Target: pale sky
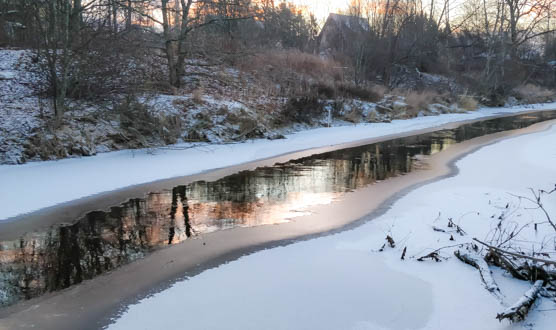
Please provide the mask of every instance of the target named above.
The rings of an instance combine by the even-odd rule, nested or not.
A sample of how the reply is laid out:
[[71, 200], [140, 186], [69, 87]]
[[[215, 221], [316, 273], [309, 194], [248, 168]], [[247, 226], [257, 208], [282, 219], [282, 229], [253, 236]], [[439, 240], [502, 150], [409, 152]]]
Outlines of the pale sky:
[[349, 2], [349, 0], [290, 0], [287, 2], [291, 2], [300, 5], [305, 5], [316, 17], [319, 21], [319, 23], [324, 23], [330, 12], [331, 13], [336, 13], [342, 9], [346, 9]]
[[[281, 1], [294, 3], [298, 5], [303, 5], [307, 7], [310, 11], [314, 13], [320, 24], [323, 24], [326, 19], [330, 13], [337, 13], [341, 10], [345, 10], [348, 6], [349, 0], [283, 0]], [[460, 11], [462, 7], [466, 0], [450, 0], [450, 11], [453, 16]], [[435, 10], [441, 10], [444, 2], [442, 1], [436, 1]], [[424, 8], [429, 8], [429, 0], [424, 0], [423, 3]], [[274, 3], [277, 3], [281, 0], [279, 0]]]

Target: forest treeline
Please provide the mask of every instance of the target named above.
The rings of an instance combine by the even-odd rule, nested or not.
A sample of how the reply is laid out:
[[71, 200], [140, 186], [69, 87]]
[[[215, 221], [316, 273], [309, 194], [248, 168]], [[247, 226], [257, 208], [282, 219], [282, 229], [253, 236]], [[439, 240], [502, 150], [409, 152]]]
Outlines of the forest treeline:
[[431, 0], [427, 2], [412, 0], [353, 0], [338, 19], [320, 22], [303, 7], [292, 3], [269, 0], [0, 0], [0, 46], [34, 49], [34, 59], [46, 79], [40, 91], [51, 98], [56, 117], [61, 117], [67, 108], [68, 100], [97, 99], [146, 91], [175, 92], [179, 90], [193, 91], [185, 65], [209, 66], [219, 64], [260, 73], [268, 84], [267, 95], [283, 98], [313, 96], [332, 98], [342, 94], [373, 101], [381, 90], [432, 88], [408, 83], [409, 76], [427, 74], [444, 77], [458, 86], [450, 90], [447, 97], [457, 98], [467, 94], [486, 105], [499, 106], [504, 104], [509, 96], [531, 102], [546, 101], [556, 83], [556, 42], [554, 38], [554, 8], [552, 0]]

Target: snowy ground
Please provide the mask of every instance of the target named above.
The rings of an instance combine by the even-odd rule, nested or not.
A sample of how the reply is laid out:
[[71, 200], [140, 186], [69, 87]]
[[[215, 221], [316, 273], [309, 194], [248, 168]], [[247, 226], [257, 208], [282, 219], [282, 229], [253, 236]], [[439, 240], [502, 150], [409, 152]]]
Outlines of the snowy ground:
[[[330, 236], [258, 252], [176, 284], [171, 288], [133, 305], [110, 329], [190, 328], [195, 329], [522, 329], [553, 329], [556, 322], [556, 303], [543, 297], [525, 323], [510, 324], [506, 321], [499, 323], [495, 318], [496, 314], [515, 301], [530, 285], [510, 278], [499, 270], [494, 269], [494, 276], [503, 293], [502, 303], [483, 288], [478, 271], [453, 257], [451, 248], [441, 254], [450, 259], [437, 263], [432, 261], [418, 262], [414, 257], [423, 255], [436, 248], [470, 241], [474, 237], [488, 240], [497, 224], [499, 215], [504, 214], [504, 226], [528, 224], [515, 239], [524, 251], [536, 248], [530, 241], [546, 241], [545, 248], [554, 252], [554, 231], [545, 223], [534, 231], [531, 222], [545, 222], [538, 212], [511, 195], [529, 195], [527, 187], [551, 189], [556, 182], [556, 126], [547, 131], [510, 139], [486, 147], [458, 161], [459, 175], [421, 187], [397, 201], [386, 214], [356, 229]], [[433, 226], [448, 230], [447, 218], [453, 218], [468, 234], [462, 237], [453, 232], [456, 242], [449, 241], [450, 234], [433, 231]], [[388, 232], [397, 242], [397, 246], [378, 253]], [[556, 196], [551, 195], [544, 203], [552, 212], [556, 212]], [[408, 250], [408, 260], [401, 261], [400, 256], [405, 245]]]
[[556, 109], [556, 103], [542, 105], [507, 108], [486, 108], [463, 114], [447, 114], [402, 120], [396, 120], [391, 123], [377, 123], [327, 128], [312, 129], [288, 135], [286, 140], [253, 140], [243, 143], [223, 145], [200, 145], [194, 148], [187, 148], [192, 145], [177, 145], [169, 149], [129, 150], [105, 153], [90, 157], [54, 161], [36, 162], [20, 165], [0, 165], [0, 199], [2, 206], [0, 210], [0, 219], [5, 219], [46, 207], [107, 191], [156, 180], [198, 173], [202, 171], [234, 165], [295, 151], [318, 147], [333, 145], [370, 138], [439, 126], [447, 123], [481, 118], [501, 113], [516, 113], [527, 110]]

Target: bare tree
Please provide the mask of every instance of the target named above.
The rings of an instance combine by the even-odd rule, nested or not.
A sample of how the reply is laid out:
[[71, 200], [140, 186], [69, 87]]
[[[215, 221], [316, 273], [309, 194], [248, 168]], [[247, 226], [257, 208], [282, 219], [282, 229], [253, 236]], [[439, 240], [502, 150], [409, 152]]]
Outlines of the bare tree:
[[75, 22], [74, 15], [77, 14], [75, 4], [80, 5], [80, 0], [76, 3], [69, 0], [48, 0], [40, 2], [38, 1], [32, 4], [37, 25], [40, 33], [41, 41], [37, 48], [38, 55], [46, 61], [47, 75], [54, 100], [54, 109], [57, 122], [61, 120], [66, 108], [66, 99], [69, 81], [69, 71], [73, 55], [71, 50], [74, 36], [72, 32], [74, 27], [70, 22]]
[[507, 16], [510, 39], [511, 54], [513, 59], [517, 57], [517, 48], [521, 45], [530, 40], [537, 37], [554, 31], [551, 27], [542, 25], [549, 19], [551, 14], [550, 9], [555, 0], [504, 0], [507, 10]]

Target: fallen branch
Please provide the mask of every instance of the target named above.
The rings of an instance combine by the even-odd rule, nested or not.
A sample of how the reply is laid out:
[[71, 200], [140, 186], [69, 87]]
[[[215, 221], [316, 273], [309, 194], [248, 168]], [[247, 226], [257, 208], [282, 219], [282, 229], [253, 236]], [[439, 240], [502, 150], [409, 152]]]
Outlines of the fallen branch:
[[507, 318], [514, 322], [524, 320], [542, 288], [543, 284], [543, 280], [537, 280], [534, 284], [517, 302], [503, 312], [498, 314], [496, 318], [501, 321]]
[[446, 230], [444, 230], [444, 229], [433, 226], [432, 229], [435, 231], [440, 232], [444, 232], [445, 234]]
[[[424, 261], [427, 259], [431, 259], [436, 261], [439, 262], [448, 258], [442, 256], [438, 253], [442, 250], [450, 248], [459, 247], [461, 247], [465, 244], [461, 243], [463, 244], [458, 244], [454, 245], [446, 246], [439, 248], [426, 255], [417, 258], [418, 261]], [[414, 258], [418, 256], [417, 255], [415, 255], [410, 258]]]
[[520, 254], [504, 250], [499, 248], [483, 242], [475, 238], [473, 238], [473, 240], [491, 249], [495, 250], [500, 253], [510, 255], [519, 258], [523, 258], [535, 261], [536, 262], [543, 263], [549, 265], [555, 265], [556, 267], [556, 261], [543, 259]]
[[477, 255], [465, 252], [466, 251], [457, 250], [453, 252], [457, 258], [463, 262], [472, 266], [478, 269], [482, 280], [486, 288], [489, 292], [496, 293], [500, 292], [499, 288], [492, 276], [492, 274], [488, 265], [484, 259]]
[[434, 251], [430, 253], [417, 259], [419, 261], [425, 261], [425, 259], [429, 259], [433, 260], [437, 262], [441, 262], [443, 258], [437, 253], [439, 252]]

